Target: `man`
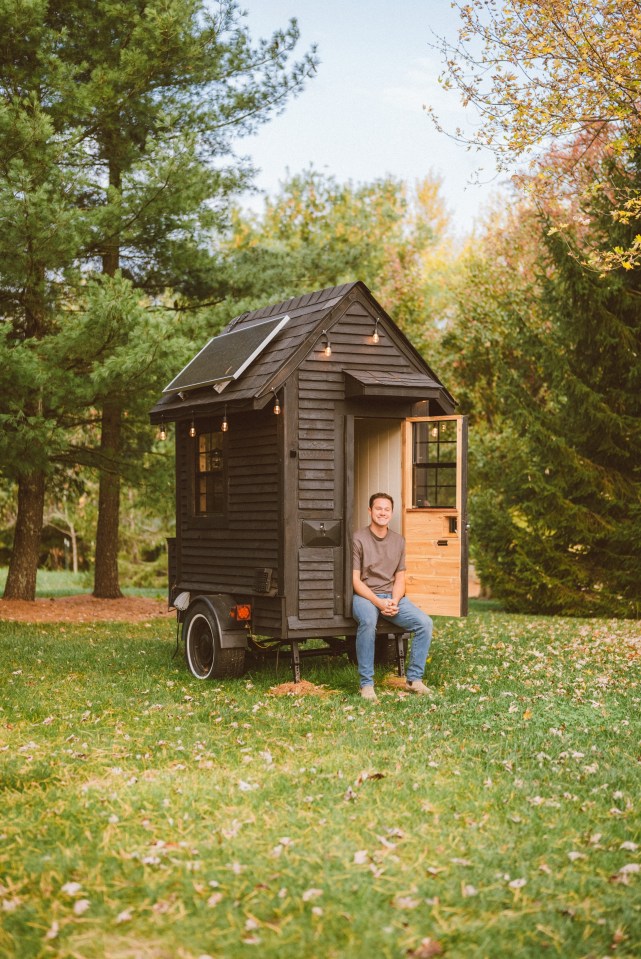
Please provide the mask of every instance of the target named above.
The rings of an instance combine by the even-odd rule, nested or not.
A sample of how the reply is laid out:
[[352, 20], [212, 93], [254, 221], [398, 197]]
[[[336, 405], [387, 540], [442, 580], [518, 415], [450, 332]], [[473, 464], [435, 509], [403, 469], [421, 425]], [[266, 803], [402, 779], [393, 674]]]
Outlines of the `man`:
[[375, 634], [379, 615], [414, 634], [406, 676], [406, 691], [421, 695], [430, 694], [422, 679], [432, 636], [433, 624], [430, 618], [405, 597], [405, 539], [388, 527], [393, 513], [393, 499], [388, 493], [373, 493], [369, 501], [370, 525], [355, 532], [353, 538], [353, 615], [358, 624], [356, 645], [361, 697], [371, 701], [377, 701], [374, 684]]

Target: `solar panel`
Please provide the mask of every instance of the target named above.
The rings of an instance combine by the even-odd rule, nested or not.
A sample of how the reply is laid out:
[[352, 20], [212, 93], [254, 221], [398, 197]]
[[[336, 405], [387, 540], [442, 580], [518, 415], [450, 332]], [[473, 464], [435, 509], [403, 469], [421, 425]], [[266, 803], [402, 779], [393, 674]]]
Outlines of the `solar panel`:
[[289, 315], [280, 317], [245, 327], [241, 327], [213, 337], [187, 365], [164, 389], [162, 393], [174, 393], [218, 384], [220, 386], [238, 378], [244, 371], [275, 337], [289, 320]]

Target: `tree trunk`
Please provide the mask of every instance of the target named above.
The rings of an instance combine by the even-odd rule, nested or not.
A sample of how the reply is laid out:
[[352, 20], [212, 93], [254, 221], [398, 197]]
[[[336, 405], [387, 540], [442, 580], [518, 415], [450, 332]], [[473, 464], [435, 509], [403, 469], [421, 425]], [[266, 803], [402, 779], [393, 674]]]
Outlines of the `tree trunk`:
[[77, 574], [79, 570], [78, 553], [78, 540], [75, 526], [71, 523], [69, 523], [70, 536], [72, 547], [72, 570], [74, 574]]
[[[121, 450], [122, 411], [118, 402], [108, 399], [104, 402], [101, 423], [101, 467], [99, 481], [99, 507], [97, 527], [94, 582], [94, 596], [101, 598], [122, 598], [122, 593], [119, 586], [118, 551], [120, 513], [120, 468], [119, 457]], [[102, 273], [113, 277], [120, 266], [120, 238], [116, 231], [109, 239], [102, 256]], [[108, 135], [103, 144], [108, 163], [110, 187], [121, 191], [121, 172], [119, 163], [116, 158], [117, 148]]]
[[35, 600], [37, 571], [43, 522], [45, 487], [45, 475], [43, 471], [36, 471], [19, 479], [18, 485], [18, 507], [13, 546], [4, 593], [4, 599]]
[[103, 465], [100, 473], [98, 515], [96, 542], [94, 588], [93, 595], [99, 598], [122, 598], [122, 593], [119, 586], [118, 557], [118, 543], [120, 500], [120, 479], [118, 458], [120, 450], [121, 434], [121, 412], [119, 404], [108, 401], [104, 404], [102, 416], [101, 457]]

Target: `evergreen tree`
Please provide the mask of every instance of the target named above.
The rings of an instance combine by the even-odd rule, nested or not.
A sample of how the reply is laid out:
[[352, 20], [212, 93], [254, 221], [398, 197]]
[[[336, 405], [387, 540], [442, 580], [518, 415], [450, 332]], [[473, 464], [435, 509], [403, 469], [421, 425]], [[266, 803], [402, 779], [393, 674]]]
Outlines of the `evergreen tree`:
[[[117, 285], [122, 274], [144, 295], [158, 297], [168, 288], [190, 298], [211, 295], [221, 284], [210, 249], [210, 232], [221, 223], [229, 194], [245, 186], [252, 171], [232, 154], [232, 138], [252, 132], [300, 88], [315, 61], [312, 53], [290, 67], [290, 57], [298, 36], [296, 23], [253, 45], [236, 2], [223, 0], [211, 7], [200, 0], [71, 0], [63, 5], [36, 0], [25, 8], [0, 0], [0, 29], [5, 40], [0, 61], [0, 121], [3, 144], [0, 171], [0, 210], [17, 228], [6, 236], [0, 276], [5, 331], [2, 346], [14, 363], [14, 345], [40, 356], [40, 340], [63, 328], [71, 315], [67, 307], [83, 288], [89, 271], [100, 272]], [[138, 339], [138, 311], [128, 297], [133, 312], [115, 328], [110, 322], [72, 372], [81, 379], [82, 367], [104, 366], [95, 400], [101, 408], [100, 444], [91, 461], [101, 468], [95, 592], [98, 596], [119, 596], [117, 543], [125, 410], [140, 398], [139, 367], [127, 363], [128, 381], [120, 373], [117, 360], [134, 353], [143, 369], [157, 342], [158, 328], [145, 345]], [[34, 393], [22, 411], [32, 425], [38, 423], [39, 444], [24, 461], [16, 455], [6, 474], [18, 479], [18, 518], [6, 596], [33, 598], [46, 473], [51, 467], [51, 431]], [[13, 412], [19, 400], [15, 392], [1, 412], [19, 432], [23, 428]], [[82, 396], [70, 384], [67, 396], [71, 406]], [[51, 410], [57, 424], [65, 422], [60, 410]], [[46, 393], [47, 372], [39, 367]]]
[[[462, 279], [457, 323], [445, 338], [461, 388], [458, 394], [473, 417], [472, 484], [471, 509], [476, 560], [483, 580], [510, 609], [561, 614], [638, 616], [641, 593], [638, 571], [641, 563], [641, 306], [638, 269], [619, 269], [602, 277], [584, 265], [581, 251], [630, 241], [619, 233], [627, 228], [613, 219], [606, 191], [599, 191], [584, 213], [584, 225], [571, 250], [545, 217], [525, 210], [486, 237], [484, 255], [470, 254]], [[606, 175], [621, 188], [623, 179], [639, 182], [634, 162], [627, 168], [610, 164]]]

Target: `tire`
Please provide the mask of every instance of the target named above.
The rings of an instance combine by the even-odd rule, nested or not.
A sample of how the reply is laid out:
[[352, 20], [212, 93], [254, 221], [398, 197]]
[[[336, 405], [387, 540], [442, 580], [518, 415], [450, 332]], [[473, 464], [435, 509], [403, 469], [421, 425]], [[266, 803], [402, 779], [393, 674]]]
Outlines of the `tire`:
[[188, 668], [195, 678], [204, 680], [211, 679], [237, 678], [243, 674], [245, 667], [245, 648], [240, 647], [221, 649], [219, 628], [215, 617], [206, 603], [196, 601], [188, 610], [183, 624], [182, 631], [185, 647], [185, 657]]

